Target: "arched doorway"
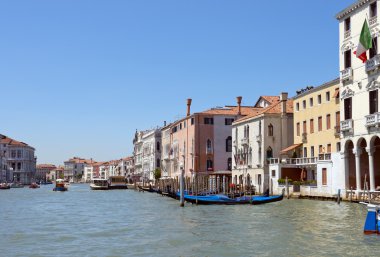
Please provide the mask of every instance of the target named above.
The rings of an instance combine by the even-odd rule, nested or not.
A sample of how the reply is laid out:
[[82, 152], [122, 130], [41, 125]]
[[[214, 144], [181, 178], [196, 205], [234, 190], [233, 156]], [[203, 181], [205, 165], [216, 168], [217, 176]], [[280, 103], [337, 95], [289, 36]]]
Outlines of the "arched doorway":
[[374, 170], [375, 181], [375, 185], [374, 188], [379, 187], [380, 185], [380, 139], [378, 136], [374, 136], [371, 140], [371, 149], [373, 149]]
[[348, 179], [348, 189], [356, 189], [356, 171], [355, 156], [353, 152], [354, 146], [353, 142], [350, 140], [348, 140], [345, 145], [346, 160], [345, 165], [345, 169]]
[[359, 150], [360, 156], [360, 177], [361, 175], [360, 182], [360, 188], [363, 190], [365, 187], [365, 182], [367, 185], [367, 189], [369, 189], [369, 159], [368, 154], [366, 150], [367, 146], [367, 143], [365, 139], [364, 138], [360, 138], [357, 143], [357, 149]]

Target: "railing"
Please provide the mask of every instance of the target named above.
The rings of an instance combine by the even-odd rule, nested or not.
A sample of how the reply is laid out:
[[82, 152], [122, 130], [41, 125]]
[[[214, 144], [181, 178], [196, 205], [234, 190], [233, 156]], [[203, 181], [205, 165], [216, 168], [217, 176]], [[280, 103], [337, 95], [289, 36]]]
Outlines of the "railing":
[[213, 154], [213, 149], [211, 148], [206, 148], [206, 154]]
[[303, 143], [307, 143], [307, 133], [303, 133], [302, 136], [302, 141]]
[[351, 30], [348, 30], [344, 32], [344, 39], [346, 39], [350, 37], [351, 35]]
[[270, 158], [268, 160], [270, 165], [271, 164], [277, 164], [281, 161], [280, 160], [279, 158]]
[[249, 138], [245, 137], [241, 139], [241, 144], [244, 145], [248, 145], [249, 143]]
[[380, 113], [378, 113], [380, 112], [376, 113], [366, 116], [366, 124], [365, 122], [366, 127], [370, 127], [375, 126], [380, 124]]
[[367, 61], [365, 65], [366, 71], [367, 72], [373, 71], [373, 70], [377, 69], [380, 65], [380, 55], [377, 55], [373, 57]]
[[319, 161], [330, 161], [331, 159], [331, 153], [326, 153], [322, 154], [319, 154]]
[[352, 80], [353, 76], [353, 71], [351, 67], [347, 68], [341, 71], [341, 81], [344, 82], [342, 81]]
[[352, 119], [348, 119], [348, 120], [341, 121], [341, 131], [343, 132], [348, 131], [353, 129], [353, 121]]
[[262, 140], [262, 135], [257, 135], [256, 137], [256, 141], [259, 142], [263, 141]]
[[370, 18], [369, 19], [369, 26], [373, 26], [376, 25], [377, 21], [377, 16], [375, 16]]

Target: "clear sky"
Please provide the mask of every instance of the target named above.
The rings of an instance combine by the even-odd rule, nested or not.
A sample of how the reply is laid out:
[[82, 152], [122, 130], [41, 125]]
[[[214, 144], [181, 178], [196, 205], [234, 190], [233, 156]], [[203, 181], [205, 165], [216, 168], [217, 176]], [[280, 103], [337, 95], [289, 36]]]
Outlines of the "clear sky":
[[62, 164], [64, 160], [76, 156], [104, 161], [123, 157], [133, 153], [132, 141], [135, 130], [148, 129], [172, 121], [186, 113], [186, 98], [193, 98], [192, 112], [205, 110], [212, 107], [235, 104], [235, 96], [243, 95], [243, 105], [253, 105], [260, 95], [277, 95], [282, 91], [287, 91], [292, 97], [296, 90], [311, 85], [319, 85], [339, 76], [338, 22], [334, 16], [355, 0], [273, 0], [269, 1], [249, 0], [118, 0], [2, 0], [0, 4], [0, 133], [27, 143], [36, 148], [38, 163]]

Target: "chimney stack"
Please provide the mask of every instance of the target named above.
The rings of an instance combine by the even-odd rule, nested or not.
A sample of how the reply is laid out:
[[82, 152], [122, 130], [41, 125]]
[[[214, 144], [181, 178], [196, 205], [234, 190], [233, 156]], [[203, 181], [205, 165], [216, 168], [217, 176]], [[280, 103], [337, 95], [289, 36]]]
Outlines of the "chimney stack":
[[237, 96], [239, 97], [236, 97], [238, 108], [238, 113], [236, 114], [241, 115], [241, 106], [242, 96]]
[[166, 125], [166, 121], [164, 121], [164, 128]]
[[286, 92], [282, 92], [280, 95], [281, 108], [281, 112], [282, 114], [286, 114], [286, 109], [288, 97], [288, 93]]
[[192, 99], [190, 98], [188, 99], [187, 100], [187, 116], [190, 116], [190, 109], [192, 101]]

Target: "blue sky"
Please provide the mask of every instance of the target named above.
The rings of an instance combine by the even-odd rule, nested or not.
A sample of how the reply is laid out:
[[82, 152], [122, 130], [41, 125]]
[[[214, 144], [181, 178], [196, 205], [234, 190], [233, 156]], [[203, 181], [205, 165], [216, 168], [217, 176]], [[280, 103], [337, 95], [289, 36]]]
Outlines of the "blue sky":
[[35, 147], [39, 163], [59, 164], [74, 155], [103, 161], [127, 156], [133, 152], [132, 141], [135, 129], [147, 129], [172, 121], [186, 113], [186, 98], [193, 98], [192, 111], [200, 111], [211, 107], [235, 104], [235, 96], [243, 95], [243, 105], [253, 105], [260, 95], [277, 95], [282, 91], [287, 91], [292, 97], [297, 89], [311, 85], [319, 85], [339, 76], [338, 59], [338, 23], [334, 15], [355, 1], [351, 0], [332, 1], [328, 0], [309, 1], [301, 0], [244, 1], [208, 0], [183, 1], [179, 0], [102, 0], [39, 0], [29, 1], [8, 0], [0, 2], [0, 133], [25, 142]]

